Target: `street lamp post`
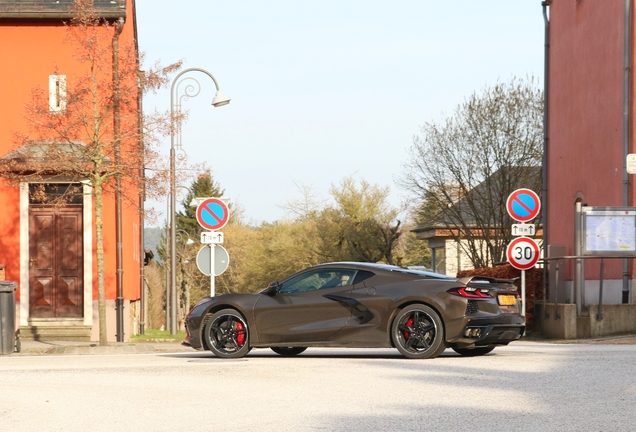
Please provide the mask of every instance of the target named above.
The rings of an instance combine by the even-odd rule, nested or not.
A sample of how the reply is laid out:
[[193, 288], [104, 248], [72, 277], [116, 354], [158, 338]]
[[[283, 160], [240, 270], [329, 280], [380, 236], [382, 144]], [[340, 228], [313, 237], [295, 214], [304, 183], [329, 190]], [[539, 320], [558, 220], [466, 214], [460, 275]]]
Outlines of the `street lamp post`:
[[[182, 152], [181, 131], [181, 127], [175, 123], [175, 109], [178, 114], [181, 110], [181, 98], [187, 99], [198, 95], [201, 87], [198, 81], [191, 77], [186, 77], [180, 81], [180, 78], [185, 74], [191, 72], [200, 72], [205, 74], [213, 80], [217, 91], [211, 105], [216, 107], [229, 104], [230, 99], [221, 92], [218, 84], [214, 76], [204, 69], [198, 68], [189, 68], [178, 74], [173, 81], [171, 87], [171, 137], [170, 160], [170, 274], [171, 278], [170, 285], [171, 289], [170, 328], [171, 334], [177, 334], [177, 303], [178, 299], [177, 295], [176, 276], [176, 195], [175, 191], [176, 187], [176, 166], [176, 147]], [[179, 84], [187, 80], [193, 81], [184, 88], [183, 96], [175, 97], [179, 91]], [[175, 105], [175, 98], [177, 102]]]
[[[165, 234], [166, 244], [166, 253], [167, 255], [165, 277], [165, 283], [166, 303], [165, 314], [166, 330], [171, 331], [172, 320], [171, 319], [172, 298], [171, 291], [171, 267], [170, 263], [172, 255], [170, 251], [171, 246], [170, 237], [170, 220], [167, 216]], [[184, 191], [179, 193], [191, 194], [191, 190], [182, 185], [175, 185], [174, 190], [181, 189]], [[166, 215], [170, 215], [170, 195], [166, 201]], [[193, 244], [193, 242], [188, 235], [187, 245]], [[177, 229], [181, 232], [186, 233], [186, 231]], [[179, 236], [178, 232], [175, 238]], [[179, 196], [178, 192], [175, 196]]]
[[[175, 256], [175, 261], [180, 263], [182, 275], [181, 278], [182, 279], [180, 283], [183, 284], [184, 282], [184, 278], [183, 274], [184, 270], [184, 263], [188, 263], [187, 259], [184, 261], [183, 253], [185, 253], [187, 248], [195, 243], [190, 237], [189, 233], [182, 229], [177, 229], [176, 237], [178, 242], [183, 247], [180, 254], [177, 250]], [[180, 286], [176, 285], [175, 291], [177, 292], [177, 299], [176, 303], [173, 303], [172, 306], [177, 312], [177, 317], [179, 316], [181, 308], [179, 302], [179, 294]], [[176, 330], [175, 328], [175, 333], [179, 331], [178, 324]], [[177, 280], [178, 283], [178, 277]]]

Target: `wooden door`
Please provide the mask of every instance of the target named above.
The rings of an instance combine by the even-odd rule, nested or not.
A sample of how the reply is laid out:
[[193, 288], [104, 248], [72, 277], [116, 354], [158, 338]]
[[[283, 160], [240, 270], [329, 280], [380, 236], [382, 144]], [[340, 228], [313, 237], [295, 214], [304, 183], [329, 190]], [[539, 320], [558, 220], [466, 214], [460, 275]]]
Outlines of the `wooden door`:
[[29, 212], [29, 306], [31, 318], [75, 318], [83, 316], [83, 272], [82, 205], [67, 205], [63, 207], [45, 206], [31, 206]]

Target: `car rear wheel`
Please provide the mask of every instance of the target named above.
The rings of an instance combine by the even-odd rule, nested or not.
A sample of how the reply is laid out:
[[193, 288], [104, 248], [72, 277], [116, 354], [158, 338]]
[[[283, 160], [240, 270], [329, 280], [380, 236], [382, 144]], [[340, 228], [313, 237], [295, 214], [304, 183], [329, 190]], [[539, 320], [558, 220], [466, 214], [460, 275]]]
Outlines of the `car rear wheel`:
[[486, 347], [468, 348], [457, 348], [453, 347], [452, 349], [457, 353], [463, 356], [479, 356], [487, 354], [494, 350], [496, 346], [484, 346]]
[[308, 348], [305, 347], [271, 347], [272, 351], [282, 356], [295, 356], [303, 352]]
[[423, 359], [434, 358], [438, 356], [445, 350], [444, 335], [444, 329], [439, 315], [431, 308], [425, 305], [419, 304], [414, 304], [406, 307], [400, 311], [394, 320], [392, 326], [392, 333], [394, 344], [401, 354], [408, 358], [415, 359]]
[[205, 326], [204, 331], [204, 336], [206, 339], [207, 345], [216, 356], [222, 358], [237, 358], [245, 356], [250, 350], [249, 339], [249, 329], [247, 323], [238, 311], [231, 309], [224, 309], [217, 312], [213, 315]]

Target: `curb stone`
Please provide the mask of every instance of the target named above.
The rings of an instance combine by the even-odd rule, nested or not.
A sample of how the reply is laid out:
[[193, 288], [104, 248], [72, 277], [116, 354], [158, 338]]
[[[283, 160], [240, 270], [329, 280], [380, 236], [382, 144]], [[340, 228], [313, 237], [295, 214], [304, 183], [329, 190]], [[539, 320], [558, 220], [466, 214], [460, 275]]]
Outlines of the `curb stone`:
[[15, 352], [11, 354], [15, 356], [61, 355], [93, 355], [116, 354], [143, 354], [154, 353], [185, 352], [194, 351], [190, 348], [182, 346], [177, 341], [152, 343], [116, 343], [112, 342], [106, 346], [101, 346], [95, 342], [87, 343], [67, 342], [63, 341], [47, 342], [23, 341], [21, 352]]
[[125, 345], [117, 345], [101, 346], [97, 345], [93, 346], [57, 346], [47, 349], [43, 354], [82, 354], [86, 355], [95, 354], [123, 354], [144, 353], [155, 352], [155, 348], [150, 344], [129, 344]]

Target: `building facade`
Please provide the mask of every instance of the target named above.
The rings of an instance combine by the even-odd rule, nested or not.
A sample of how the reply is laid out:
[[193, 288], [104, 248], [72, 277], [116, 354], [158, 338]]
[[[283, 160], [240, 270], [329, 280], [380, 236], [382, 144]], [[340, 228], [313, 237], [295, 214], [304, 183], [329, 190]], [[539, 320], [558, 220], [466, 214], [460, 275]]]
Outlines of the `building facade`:
[[[626, 173], [626, 154], [634, 153], [633, 138], [634, 87], [633, 82], [634, 57], [633, 0], [588, 1], [566, 0], [543, 1], [546, 28], [548, 133], [547, 138], [547, 201], [547, 244], [568, 256], [579, 255], [580, 213], [582, 206], [609, 207], [631, 207], [635, 205], [633, 176]], [[578, 290], [580, 300], [585, 304], [597, 303], [599, 298], [600, 260], [586, 260], [577, 264], [573, 259], [566, 264], [566, 297], [572, 299]], [[633, 282], [634, 266], [632, 260], [607, 259], [604, 270], [604, 303], [633, 303]]]
[[[92, 340], [98, 340], [98, 279], [94, 197], [91, 186], [81, 181], [72, 184], [62, 175], [52, 172], [36, 184], [24, 180], [16, 185], [0, 179], [0, 262], [6, 266], [6, 279], [18, 282], [16, 314], [21, 338]], [[3, 42], [0, 52], [3, 66], [0, 70], [0, 157], [6, 157], [16, 151], [20, 136], [29, 130], [25, 108], [38, 88], [48, 93], [51, 112], [66, 110], [66, 90], [73, 80], [85, 73], [86, 63], [77, 58], [76, 51], [67, 39], [67, 26], [72, 15], [73, 0], [51, 2], [39, 0], [23, 1], [0, 0], [0, 38]], [[122, 338], [126, 341], [135, 331], [135, 319], [131, 313], [131, 303], [140, 299], [140, 269], [144, 262], [140, 254], [140, 218], [135, 203], [122, 207], [122, 284], [124, 325]], [[103, 236], [104, 240], [105, 284], [108, 340], [117, 341], [116, 328], [117, 266], [116, 257], [116, 212], [114, 195], [105, 195], [104, 200]], [[136, 45], [134, 0], [95, 0], [92, 6], [98, 17], [113, 22], [120, 20], [123, 24], [118, 40], [120, 45]], [[36, 197], [35, 189], [52, 196], [69, 187], [75, 187], [82, 191], [64, 206], [52, 205]], [[113, 50], [114, 25], [103, 28], [100, 38], [107, 49]], [[104, 64], [104, 70], [112, 69], [112, 64]]]

